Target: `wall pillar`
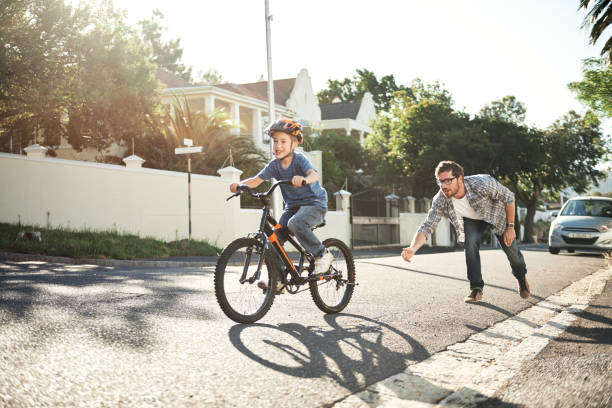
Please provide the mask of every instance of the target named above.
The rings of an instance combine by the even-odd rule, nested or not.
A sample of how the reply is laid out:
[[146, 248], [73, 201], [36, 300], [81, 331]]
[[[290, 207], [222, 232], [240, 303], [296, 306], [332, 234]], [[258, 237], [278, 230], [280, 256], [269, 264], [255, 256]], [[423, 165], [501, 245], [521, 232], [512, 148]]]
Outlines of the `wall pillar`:
[[349, 192], [344, 190], [340, 190], [335, 193], [334, 194], [336, 201], [336, 210], [339, 211], [349, 211], [350, 207], [350, 198], [352, 194], [352, 193]]
[[411, 196], [406, 196], [404, 199], [407, 201], [408, 205], [408, 212], [411, 213], [415, 213], [416, 211], [416, 201], [415, 197]]
[[394, 194], [390, 194], [390, 195], [385, 196], [386, 208], [386, 217], [398, 217], [399, 215], [399, 198], [398, 196]]
[[28, 146], [24, 149], [26, 153], [28, 158], [45, 158], [47, 150], [49, 150], [47, 148], [38, 144], [35, 144]]
[[142, 164], [146, 161], [140, 157], [136, 155], [132, 155], [127, 157], [122, 160], [125, 164], [127, 169], [128, 168], [142, 168]]
[[[223, 216], [226, 228], [224, 229], [228, 237], [238, 237], [238, 229], [240, 214], [240, 197], [236, 197], [226, 202], [225, 212]], [[218, 173], [221, 177], [221, 179], [227, 186], [228, 197], [231, 194], [229, 190], [229, 185], [234, 182], [239, 182], [242, 171], [232, 166], [230, 166], [217, 170]]]

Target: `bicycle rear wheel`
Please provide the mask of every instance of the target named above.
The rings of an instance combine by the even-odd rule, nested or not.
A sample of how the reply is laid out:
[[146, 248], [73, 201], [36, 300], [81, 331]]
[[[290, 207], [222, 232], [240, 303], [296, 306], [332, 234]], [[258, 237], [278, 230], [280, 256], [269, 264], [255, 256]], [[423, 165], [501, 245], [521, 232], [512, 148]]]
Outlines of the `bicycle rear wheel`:
[[[253, 238], [239, 238], [228, 245], [221, 254], [218, 260], [215, 272], [214, 282], [217, 301], [223, 312], [231, 319], [239, 323], [252, 323], [262, 318], [268, 311], [272, 305], [275, 295], [275, 290], [263, 290], [257, 285], [260, 280], [270, 288], [276, 288], [276, 274], [269, 261], [272, 254], [266, 251], [259, 279], [253, 280], [263, 248], [261, 242]], [[246, 267], [245, 283], [239, 282]]]
[[333, 254], [334, 258], [332, 262], [329, 274], [324, 276], [320, 280], [308, 282], [312, 298], [314, 302], [320, 310], [326, 313], [337, 313], [343, 310], [348, 304], [353, 294], [355, 282], [355, 267], [353, 258], [350, 249], [341, 241], [337, 239], [331, 238], [323, 241], [323, 245]]

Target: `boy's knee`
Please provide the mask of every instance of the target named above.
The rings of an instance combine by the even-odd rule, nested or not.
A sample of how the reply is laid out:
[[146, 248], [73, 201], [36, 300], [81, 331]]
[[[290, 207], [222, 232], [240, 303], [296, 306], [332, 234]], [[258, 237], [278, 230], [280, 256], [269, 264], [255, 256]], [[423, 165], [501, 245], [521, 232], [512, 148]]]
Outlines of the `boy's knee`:
[[292, 218], [288, 221], [287, 226], [287, 228], [294, 234], [297, 232], [295, 231], [299, 231], [301, 227], [301, 223], [297, 220], [293, 218]]

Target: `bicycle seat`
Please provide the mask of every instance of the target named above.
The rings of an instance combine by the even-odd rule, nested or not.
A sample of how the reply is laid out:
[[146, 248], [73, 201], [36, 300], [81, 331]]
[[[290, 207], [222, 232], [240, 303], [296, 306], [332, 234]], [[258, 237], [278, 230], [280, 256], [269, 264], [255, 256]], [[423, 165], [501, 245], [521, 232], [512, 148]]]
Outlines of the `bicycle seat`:
[[326, 221], [324, 219], [323, 222], [319, 224], [312, 227], [311, 230], [315, 230], [315, 229], [323, 227], [326, 225]]

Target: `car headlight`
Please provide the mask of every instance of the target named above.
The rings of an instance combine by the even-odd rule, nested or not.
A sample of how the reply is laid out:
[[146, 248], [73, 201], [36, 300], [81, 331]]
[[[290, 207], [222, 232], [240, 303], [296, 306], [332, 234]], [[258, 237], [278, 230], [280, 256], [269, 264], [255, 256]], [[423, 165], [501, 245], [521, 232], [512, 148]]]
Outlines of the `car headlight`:
[[552, 227], [556, 230], [561, 230], [563, 227], [563, 225], [561, 224], [556, 224]]

